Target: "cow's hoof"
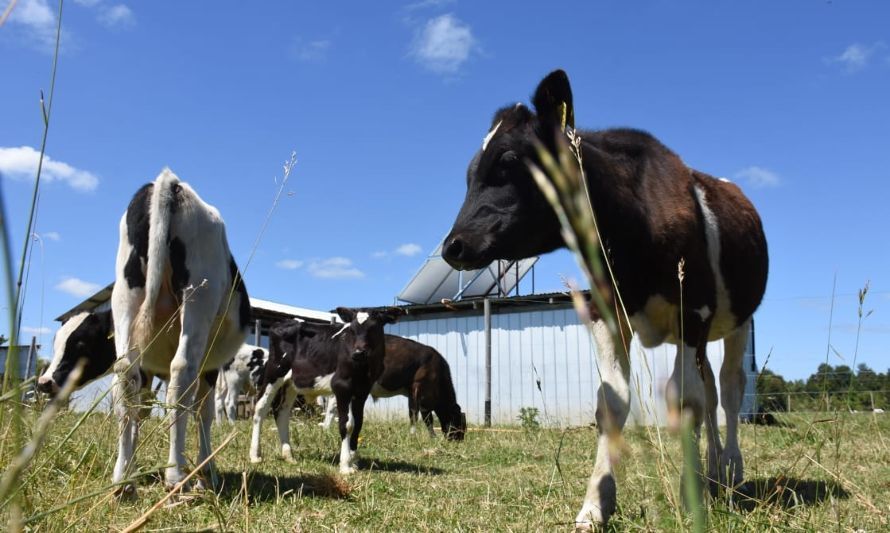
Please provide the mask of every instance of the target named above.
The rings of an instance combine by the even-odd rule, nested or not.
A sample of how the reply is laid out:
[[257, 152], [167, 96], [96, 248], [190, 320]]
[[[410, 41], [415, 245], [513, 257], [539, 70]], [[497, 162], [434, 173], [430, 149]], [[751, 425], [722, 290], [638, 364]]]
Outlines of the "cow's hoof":
[[356, 468], [355, 467], [350, 465], [351, 466], [341, 466], [339, 470], [340, 474], [343, 475], [348, 475], [352, 474], [356, 472]]
[[263, 461], [262, 457], [256, 456], [250, 456], [249, 460], [251, 464], [259, 464]]
[[289, 463], [295, 463], [293, 456], [291, 446], [287, 444], [283, 444], [281, 451], [281, 456], [283, 460]]
[[119, 499], [124, 501], [135, 500], [137, 496], [137, 490], [135, 485], [131, 483], [127, 483], [120, 486], [115, 490], [115, 494]]

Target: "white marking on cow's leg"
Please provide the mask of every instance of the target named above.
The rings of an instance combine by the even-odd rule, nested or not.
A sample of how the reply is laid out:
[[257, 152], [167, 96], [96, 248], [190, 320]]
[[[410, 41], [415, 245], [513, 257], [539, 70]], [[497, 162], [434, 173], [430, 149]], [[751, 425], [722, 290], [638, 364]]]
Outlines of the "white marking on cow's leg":
[[[135, 394], [134, 389], [138, 387], [138, 383], [133, 383], [132, 379], [140, 379], [137, 371], [135, 375], [124, 373], [115, 373], [112, 379], [112, 403], [119, 422], [119, 433], [118, 454], [113, 473], [112, 483], [120, 483], [129, 475], [135, 450], [135, 439], [137, 435], [137, 410], [133, 406], [132, 400]], [[132, 484], [119, 489], [126, 493], [135, 491]]]
[[596, 461], [588, 485], [582, 507], [575, 520], [576, 527], [589, 528], [596, 524], [605, 524], [616, 507], [616, 485], [613, 469], [621, 439], [621, 433], [629, 412], [630, 400], [630, 392], [628, 383], [630, 370], [628, 353], [630, 334], [624, 327], [625, 335], [616, 343], [605, 322], [600, 319], [592, 325], [598, 360], [598, 369], [602, 380], [597, 397], [596, 419], [599, 432]]
[[282, 399], [276, 415], [276, 422], [282, 458], [289, 462], [294, 462], [289, 437], [289, 426], [290, 416], [297, 393], [292, 381], [288, 380], [284, 388], [282, 395]]
[[724, 360], [720, 371], [721, 393], [721, 401], [726, 417], [726, 446], [720, 459], [718, 478], [721, 484], [731, 487], [737, 487], [743, 480], [743, 457], [739, 447], [737, 434], [739, 415], [745, 388], [746, 376], [743, 366], [744, 355], [747, 344], [750, 325], [750, 319], [724, 339]]
[[249, 457], [251, 463], [259, 463], [262, 461], [261, 450], [261, 429], [263, 420], [268, 415], [275, 397], [280, 388], [291, 381], [292, 371], [288, 371], [286, 375], [272, 383], [267, 384], [260, 398], [256, 403], [253, 418], [253, 424]]
[[336, 397], [332, 395], [326, 398], [325, 403], [325, 412], [323, 421], [318, 424], [325, 429], [329, 428], [333, 420], [337, 408]]
[[355, 472], [354, 461], [354, 454], [350, 446], [350, 442], [355, 422], [348, 403], [346, 408], [338, 408], [341, 419], [346, 418], [345, 424], [341, 423], [341, 427], [345, 426], [345, 433], [341, 431], [340, 471], [341, 474], [347, 475]]
[[427, 428], [428, 433], [431, 439], [436, 437], [434, 429], [433, 415], [431, 411], [421, 410], [421, 414], [424, 422]]
[[412, 435], [416, 434], [416, 429], [418, 414], [418, 408], [415, 399], [409, 394], [409, 400], [408, 404], [409, 410], [409, 419], [410, 427], [409, 431]]
[[701, 477], [702, 467], [698, 444], [700, 439], [701, 427], [705, 414], [705, 405], [706, 399], [705, 384], [700, 375], [696, 361], [696, 348], [688, 345], [683, 345], [677, 347], [677, 353], [673, 372], [667, 384], [665, 395], [669, 412], [675, 417], [691, 416], [693, 439], [696, 451], [692, 458], [692, 468], [695, 473], [694, 479], [690, 479], [686, 474], [689, 466], [685, 463], [688, 458], [684, 455], [684, 465], [681, 476], [681, 494], [684, 505], [688, 505], [685, 487], [690, 483], [694, 483], [698, 492], [701, 488]]
[[487, 148], [487, 147], [491, 140], [494, 136], [501, 125], [503, 121], [499, 121], [488, 133], [483, 140], [482, 149], [483, 153]]

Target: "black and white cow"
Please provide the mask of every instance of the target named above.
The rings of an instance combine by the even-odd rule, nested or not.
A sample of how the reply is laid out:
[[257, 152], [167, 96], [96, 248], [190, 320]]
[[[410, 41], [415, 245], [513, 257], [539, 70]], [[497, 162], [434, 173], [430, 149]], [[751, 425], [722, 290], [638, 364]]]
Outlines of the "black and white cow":
[[298, 394], [310, 402], [319, 395], [335, 395], [337, 400], [341, 442], [340, 461], [340, 472], [347, 475], [355, 470], [358, 438], [363, 424], [364, 406], [373, 384], [382, 374], [385, 348], [383, 326], [396, 321], [404, 312], [399, 309], [363, 311], [340, 307], [336, 311], [345, 324], [318, 324], [289, 320], [274, 325], [270, 331], [270, 351], [263, 378], [258, 389], [258, 400], [255, 407], [250, 453], [251, 463], [261, 462], [260, 443], [262, 421], [274, 407], [282, 456], [287, 460], [293, 460], [289, 438], [289, 422], [291, 409]]
[[67, 379], [79, 360], [84, 359], [86, 363], [79, 381], [75, 386], [81, 387], [108, 374], [111, 370], [116, 359], [114, 342], [112, 312], [108, 310], [99, 312], [83, 312], [72, 316], [65, 321], [56, 333], [53, 343], [53, 359], [38, 380], [37, 387], [40, 392], [55, 395]]
[[[409, 416], [411, 430], [414, 434], [419, 413], [427, 428], [430, 436], [434, 436], [432, 412], [435, 412], [440, 422], [443, 433], [449, 440], [463, 440], [466, 432], [466, 417], [457, 401], [448, 363], [440, 353], [431, 347], [403, 337], [388, 334], [384, 336], [386, 347], [383, 372], [371, 389], [370, 395], [374, 399], [405, 396], [409, 399]], [[324, 421], [320, 424], [327, 428], [332, 419], [337, 400], [329, 397]]]
[[[232, 358], [244, 341], [249, 323], [250, 306], [247, 291], [229, 249], [224, 223], [217, 210], [202, 200], [192, 188], [165, 168], [154, 182], [142, 187], [134, 196], [120, 223], [120, 241], [116, 263], [116, 277], [111, 298], [116, 359], [112, 388], [114, 408], [121, 422], [118, 456], [113, 473], [113, 482], [122, 483], [133, 469], [138, 408], [134, 401], [140, 388], [140, 367], [150, 374], [169, 376], [166, 398], [170, 420], [170, 447], [164, 482], [170, 487], [184, 479], [187, 412], [196, 411], [200, 422], [198, 464], [210, 455], [210, 426], [213, 416], [213, 389], [217, 369]], [[135, 488], [128, 483], [122, 490], [132, 492]], [[209, 462], [205, 472], [215, 473]]]
[[216, 383], [215, 397], [216, 413], [216, 419], [219, 424], [224, 420], [231, 422], [236, 420], [238, 397], [249, 382], [256, 388], [262, 378], [266, 361], [268, 357], [268, 349], [245, 343], [240, 348], [234, 358], [223, 366]]
[[[628, 128], [579, 132], [581, 158], [600, 232], [632, 327], [645, 347], [670, 342], [678, 345], [675, 367], [666, 392], [671, 408], [691, 412], [697, 435], [704, 421], [708, 440], [708, 479], [734, 487], [743, 480], [742, 455], [738, 447], [737, 426], [745, 379], [742, 362], [750, 319], [764, 295], [768, 266], [767, 245], [758, 213], [737, 186], [687, 167], [680, 158], [648, 133]], [[444, 244], [444, 258], [456, 269], [478, 269], [497, 259], [519, 259], [565, 247], [556, 215], [532, 179], [528, 162], [540, 165], [535, 140], [554, 152], [559, 137], [575, 127], [572, 94], [567, 75], [559, 69], [542, 80], [533, 97], [534, 111], [520, 104], [498, 110], [481, 148], [469, 163], [466, 199]], [[593, 323], [602, 379], [596, 415], [599, 431], [597, 459], [577, 522], [580, 527], [606, 522], [616, 507], [616, 487], [610, 454], [611, 442], [626, 422], [629, 406], [629, 334], [617, 346], [602, 319]], [[720, 372], [722, 402], [727, 420], [726, 448], [722, 447], [716, 421], [717, 394], [714, 377], [705, 354], [706, 342], [725, 338], [724, 362]], [[686, 262], [681, 304], [678, 261]], [[696, 458], [694, 467], [701, 473], [700, 459]]]

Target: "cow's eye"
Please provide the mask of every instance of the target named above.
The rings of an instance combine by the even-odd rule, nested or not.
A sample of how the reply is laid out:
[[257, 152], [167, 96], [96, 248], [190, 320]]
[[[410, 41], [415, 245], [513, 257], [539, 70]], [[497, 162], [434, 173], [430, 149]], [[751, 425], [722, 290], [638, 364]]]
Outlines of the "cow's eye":
[[518, 156], [514, 150], [508, 150], [501, 155], [499, 159], [499, 163], [506, 165], [511, 165], [515, 164], [519, 160]]

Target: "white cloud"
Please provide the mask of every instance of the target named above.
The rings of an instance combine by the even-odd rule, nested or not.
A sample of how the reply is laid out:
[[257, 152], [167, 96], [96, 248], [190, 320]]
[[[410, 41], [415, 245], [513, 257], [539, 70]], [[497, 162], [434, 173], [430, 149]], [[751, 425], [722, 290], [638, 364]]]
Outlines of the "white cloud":
[[[0, 173], [10, 178], [25, 180], [34, 178], [36, 174], [40, 153], [32, 147], [26, 146], [19, 147], [0, 147]], [[59, 181], [64, 182], [74, 189], [80, 191], [93, 191], [97, 186], [99, 181], [97, 176], [87, 171], [78, 169], [66, 163], [54, 160], [45, 154], [42, 168], [41, 179], [47, 182]]]
[[307, 265], [307, 269], [313, 277], [324, 279], [357, 279], [362, 278], [366, 275], [353, 265], [350, 259], [343, 257], [333, 257], [324, 259], [314, 260]]
[[396, 254], [410, 257], [418, 254], [422, 252], [422, 248], [420, 245], [413, 243], [407, 243], [403, 244], [396, 248], [395, 252]]
[[135, 17], [131, 9], [122, 4], [118, 4], [106, 8], [102, 8], [98, 16], [99, 22], [109, 28], [117, 29], [129, 27], [135, 25]]
[[768, 188], [778, 186], [781, 182], [780, 176], [774, 172], [758, 166], [751, 166], [736, 172], [733, 179], [740, 180], [745, 180], [751, 187], [758, 188]]
[[94, 7], [99, 4], [102, 0], [74, 0], [74, 3], [86, 7]]
[[867, 67], [872, 57], [877, 51], [886, 47], [883, 42], [879, 41], [870, 45], [866, 45], [859, 43], [850, 44], [842, 53], [825, 59], [828, 64], [839, 64], [848, 73], [853, 73], [862, 70]]
[[459, 20], [451, 14], [446, 14], [428, 20], [422, 30], [419, 31], [411, 48], [411, 54], [419, 64], [431, 71], [441, 74], [453, 74], [459, 71], [460, 67], [468, 60], [470, 55], [477, 47], [477, 43], [470, 26]]
[[100, 285], [82, 280], [74, 277], [68, 277], [63, 279], [60, 283], [55, 286], [56, 289], [76, 297], [85, 297], [90, 296], [98, 291], [101, 287]]
[[299, 39], [293, 44], [292, 52], [297, 59], [304, 62], [317, 62], [325, 59], [331, 46], [331, 40], [316, 40], [305, 43]]
[[381, 259], [386, 258], [389, 254], [389, 252], [385, 251], [376, 251], [371, 254], [371, 258], [377, 259]]
[[8, 21], [17, 24], [23, 28], [31, 39], [47, 51], [52, 51], [55, 45], [57, 26], [56, 12], [50, 8], [47, 0], [20, 0], [10, 14]]
[[22, 332], [31, 335], [46, 335], [52, 333], [52, 329], [47, 327], [38, 327], [22, 326]]
[[56, 241], [57, 242], [61, 240], [61, 235], [57, 232], [45, 232], [38, 235], [40, 236], [40, 237], [46, 240]]
[[300, 260], [292, 259], [284, 259], [275, 263], [276, 267], [287, 270], [293, 270], [298, 269], [303, 266], [304, 262]]

